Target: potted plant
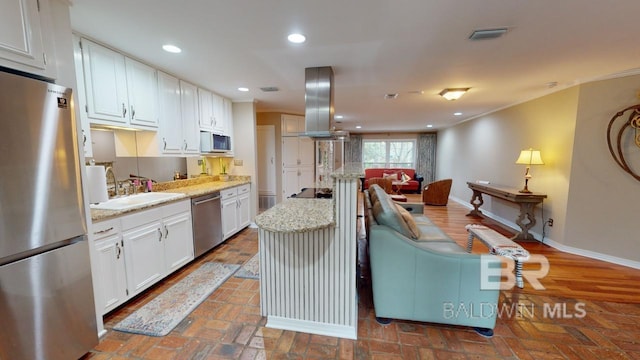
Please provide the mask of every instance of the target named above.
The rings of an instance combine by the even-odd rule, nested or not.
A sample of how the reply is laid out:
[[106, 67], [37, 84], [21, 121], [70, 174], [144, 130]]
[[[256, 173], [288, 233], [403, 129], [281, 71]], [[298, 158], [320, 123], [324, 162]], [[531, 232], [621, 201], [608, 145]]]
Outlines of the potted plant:
[[229, 176], [226, 171], [226, 165], [222, 159], [221, 157], [220, 162], [221, 168], [221, 172], [219, 175], [219, 179], [222, 181], [227, 181], [229, 180]]

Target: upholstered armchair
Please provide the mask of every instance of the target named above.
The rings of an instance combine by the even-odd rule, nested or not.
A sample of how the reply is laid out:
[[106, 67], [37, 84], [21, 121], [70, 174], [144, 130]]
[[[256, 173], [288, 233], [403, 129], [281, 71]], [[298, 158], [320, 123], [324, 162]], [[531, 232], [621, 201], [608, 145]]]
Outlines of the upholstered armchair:
[[368, 185], [371, 186], [372, 184], [376, 184], [380, 186], [385, 192], [385, 193], [390, 194], [393, 192], [392, 185], [392, 180], [388, 178], [377, 177], [373, 177], [373, 178], [368, 179]]
[[447, 205], [451, 187], [452, 185], [452, 179], [443, 179], [431, 183], [426, 186], [423, 190], [422, 195], [423, 203], [427, 205], [437, 205], [442, 206]]

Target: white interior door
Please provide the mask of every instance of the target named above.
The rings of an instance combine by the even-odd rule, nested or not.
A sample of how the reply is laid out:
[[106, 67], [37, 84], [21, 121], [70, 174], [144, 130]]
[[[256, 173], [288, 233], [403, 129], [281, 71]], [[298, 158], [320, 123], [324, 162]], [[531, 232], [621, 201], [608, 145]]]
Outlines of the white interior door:
[[275, 127], [272, 125], [263, 125], [261, 126], [257, 126], [257, 145], [260, 150], [258, 153], [258, 189], [259, 195], [276, 195], [276, 148]]

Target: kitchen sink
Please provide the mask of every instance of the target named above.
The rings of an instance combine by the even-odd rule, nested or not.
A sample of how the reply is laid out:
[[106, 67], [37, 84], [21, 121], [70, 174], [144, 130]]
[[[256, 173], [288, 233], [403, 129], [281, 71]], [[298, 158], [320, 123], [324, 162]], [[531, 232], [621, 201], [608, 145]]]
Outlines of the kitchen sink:
[[111, 210], [125, 210], [159, 203], [183, 197], [186, 195], [179, 193], [155, 192], [150, 192], [148, 193], [142, 193], [121, 197], [113, 198], [107, 201], [96, 204], [91, 204], [90, 209]]

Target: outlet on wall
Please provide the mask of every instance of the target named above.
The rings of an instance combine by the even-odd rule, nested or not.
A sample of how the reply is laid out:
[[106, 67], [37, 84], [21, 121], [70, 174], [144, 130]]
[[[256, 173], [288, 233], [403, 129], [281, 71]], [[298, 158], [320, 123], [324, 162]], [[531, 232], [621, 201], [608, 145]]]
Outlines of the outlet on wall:
[[553, 227], [554, 220], [551, 218], [550, 217], [547, 221], [547, 223], [549, 227]]

